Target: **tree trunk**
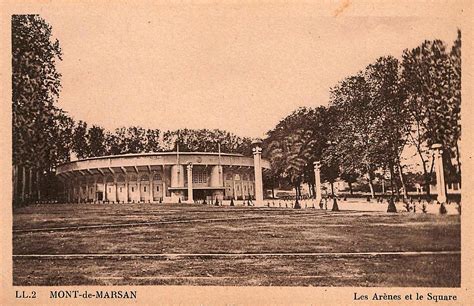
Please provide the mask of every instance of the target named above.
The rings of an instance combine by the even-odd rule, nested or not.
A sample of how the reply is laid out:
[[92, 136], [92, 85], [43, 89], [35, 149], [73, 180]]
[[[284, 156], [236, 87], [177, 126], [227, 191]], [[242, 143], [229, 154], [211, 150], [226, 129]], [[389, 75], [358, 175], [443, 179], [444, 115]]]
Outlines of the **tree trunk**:
[[334, 199], [335, 194], [334, 193], [334, 187], [333, 182], [330, 182], [331, 188], [331, 192]]
[[272, 184], [272, 190], [271, 188], [272, 194], [272, 198], [274, 199], [275, 198], [274, 187]]
[[426, 195], [429, 200], [431, 198], [430, 189], [430, 177], [429, 173], [425, 172], [424, 173], [425, 183], [424, 181]]
[[455, 145], [456, 151], [456, 157], [458, 168], [459, 184], [459, 188], [461, 188], [461, 168], [460, 155], [458, 142], [456, 140], [456, 147]]
[[28, 200], [30, 201], [32, 200], [32, 196], [33, 192], [32, 193], [33, 185], [32, 187], [33, 179], [33, 169], [31, 168], [29, 169], [28, 178]]
[[375, 198], [375, 192], [372, 180], [371, 171], [371, 169], [367, 163], [366, 167], [367, 171], [367, 177], [372, 198]]
[[350, 191], [350, 195], [353, 195], [353, 191], [352, 182], [349, 181], [348, 183]]
[[430, 187], [431, 179], [430, 175], [427, 170], [427, 167], [425, 159], [423, 155], [422, 144], [423, 144], [421, 134], [421, 128], [420, 126], [421, 120], [417, 119], [416, 122], [417, 126], [416, 131], [417, 133], [417, 137], [414, 137], [412, 133], [409, 133], [409, 135], [413, 141], [413, 145], [415, 146], [417, 153], [421, 161], [422, 167], [423, 169], [424, 185], [427, 199], [430, 200], [431, 198]]
[[431, 193], [430, 189], [431, 179], [431, 174], [433, 170], [434, 166], [434, 155], [432, 158], [431, 168], [430, 166], [430, 172], [426, 169], [426, 165], [424, 164], [423, 168], [425, 181], [426, 195], [429, 201], [431, 198]]
[[394, 173], [392, 165], [389, 165], [390, 175], [390, 181], [391, 185], [390, 186], [391, 192], [391, 196], [395, 195], [394, 194]]
[[13, 195], [12, 200], [13, 198], [13, 204], [16, 205], [18, 204], [18, 167], [19, 166], [15, 165], [13, 167], [12, 187], [13, 191]]
[[[395, 190], [396, 189], [397, 198], [400, 198], [400, 187], [398, 181], [394, 175]], [[394, 173], [395, 175], [395, 170]]]
[[[424, 184], [424, 186], [427, 198], [429, 199], [431, 198], [430, 191], [430, 177], [426, 168], [426, 162], [424, 156], [423, 158], [423, 153], [421, 149], [421, 145], [418, 143], [417, 145], [415, 142], [415, 145], [418, 155], [420, 158], [423, 170]], [[412, 136], [413, 140], [415, 139]], [[419, 132], [419, 128], [418, 126], [418, 130]]]
[[404, 177], [403, 173], [403, 169], [399, 161], [398, 163], [398, 169], [400, 177], [400, 181], [402, 186], [403, 192], [403, 198], [406, 199], [408, 198], [408, 194], [407, 191]]
[[424, 185], [426, 194], [428, 201], [431, 197], [430, 190], [430, 186], [431, 180], [430, 175], [427, 170], [426, 166], [426, 162], [423, 157], [421, 151], [418, 150], [419, 155], [422, 162], [423, 168]]
[[40, 171], [39, 168], [36, 172], [36, 181], [37, 195], [36, 197], [39, 202], [41, 199], [41, 182], [40, 178], [41, 179]]
[[372, 199], [373, 198], [375, 198], [375, 193], [373, 183], [371, 178], [369, 176], [368, 181], [370, 189]]
[[26, 182], [26, 170], [24, 166], [21, 167], [22, 171], [21, 186], [20, 203], [23, 205], [25, 200]]

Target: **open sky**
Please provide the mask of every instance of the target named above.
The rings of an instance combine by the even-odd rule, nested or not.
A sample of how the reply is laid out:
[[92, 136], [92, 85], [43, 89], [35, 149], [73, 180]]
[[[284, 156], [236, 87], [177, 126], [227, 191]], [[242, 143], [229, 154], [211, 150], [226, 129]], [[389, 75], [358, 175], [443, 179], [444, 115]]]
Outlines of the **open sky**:
[[59, 105], [75, 119], [113, 129], [120, 126], [139, 125], [146, 128], [172, 129], [183, 128], [216, 128], [228, 130], [242, 136], [261, 137], [281, 119], [299, 106], [327, 105], [330, 87], [343, 78], [360, 70], [380, 56], [389, 55], [400, 57], [404, 49], [416, 47], [425, 39], [441, 39], [451, 45], [460, 26], [454, 18], [381, 16], [361, 17], [350, 13], [353, 8], [338, 8], [337, 3], [324, 9], [295, 6], [291, 7], [263, 5], [199, 5], [180, 7], [169, 5], [140, 5], [131, 2], [124, 8], [105, 4], [92, 8], [85, 5], [70, 5], [69, 9], [39, 11], [52, 26], [54, 36], [59, 39], [64, 55], [58, 69], [63, 75]]

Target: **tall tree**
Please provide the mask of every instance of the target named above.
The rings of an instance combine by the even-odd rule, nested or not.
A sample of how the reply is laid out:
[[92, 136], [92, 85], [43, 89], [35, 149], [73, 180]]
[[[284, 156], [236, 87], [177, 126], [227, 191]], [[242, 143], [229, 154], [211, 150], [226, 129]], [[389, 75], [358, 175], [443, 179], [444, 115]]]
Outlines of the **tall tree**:
[[74, 128], [73, 137], [73, 149], [79, 159], [85, 158], [90, 156], [90, 151], [87, 138], [88, 131], [87, 124], [86, 122], [79, 120], [81, 121], [78, 121]]
[[[365, 71], [366, 79], [369, 84], [375, 112], [380, 119], [378, 132], [372, 136], [381, 146], [376, 147], [380, 150], [380, 156], [379, 163], [382, 168], [388, 168], [391, 174], [392, 182], [396, 182], [400, 181], [404, 192], [404, 199], [407, 195], [401, 157], [408, 139], [407, 135], [407, 131], [410, 127], [409, 113], [405, 102], [406, 98], [404, 93], [401, 89], [400, 83], [399, 62], [393, 57], [389, 56], [379, 58], [373, 63], [368, 66]], [[398, 180], [394, 175], [398, 174]], [[399, 189], [397, 185], [397, 194]]]
[[128, 128], [127, 127], [127, 132], [125, 140], [127, 148], [127, 153], [140, 153], [145, 151], [146, 145], [146, 140], [145, 129], [142, 128], [137, 126], [133, 126]]
[[46, 132], [48, 136], [48, 141], [50, 144], [45, 164], [43, 162], [43, 172], [37, 178], [37, 183], [38, 187], [37, 194], [37, 199], [41, 195], [49, 199], [58, 199], [61, 184], [56, 174], [56, 168], [58, 164], [64, 163], [70, 161], [70, 153], [73, 149], [73, 136], [74, 122], [65, 112], [57, 108], [46, 128]]
[[106, 143], [105, 132], [103, 128], [99, 126], [93, 125], [88, 131], [87, 135], [87, 139], [88, 145], [90, 152], [90, 157], [95, 157], [102, 156], [106, 155]]
[[[379, 166], [383, 144], [377, 141], [376, 136], [380, 131], [381, 127], [381, 118], [371, 93], [371, 87], [365, 76], [363, 70], [357, 74], [344, 79], [331, 89], [330, 104], [334, 112], [336, 113], [334, 127], [331, 131], [330, 139], [333, 145], [329, 149], [328, 154], [338, 157], [342, 167], [349, 169], [349, 167], [355, 167], [350, 172], [356, 171], [361, 174], [365, 173], [370, 187], [372, 197], [376, 197], [373, 183], [374, 177], [374, 172]], [[357, 157], [347, 159], [351, 164], [344, 163], [346, 156]]]
[[52, 145], [48, 157], [49, 161], [47, 164], [51, 167], [49, 168], [50, 172], [54, 173], [58, 164], [63, 163], [70, 161], [70, 153], [73, 148], [73, 139], [74, 123], [73, 119], [68, 116], [65, 112], [57, 108], [54, 115], [52, 124], [48, 125], [50, 139], [49, 140]]
[[122, 154], [124, 150], [120, 141], [120, 137], [117, 134], [118, 130], [116, 130], [115, 133], [108, 131], [105, 136], [105, 150], [107, 155], [117, 155]]
[[55, 123], [54, 119], [56, 110], [54, 104], [58, 97], [61, 86], [60, 82], [61, 76], [56, 69], [56, 62], [61, 59], [61, 50], [58, 40], [53, 40], [51, 26], [38, 15], [12, 15], [12, 124], [13, 146], [12, 150], [14, 171], [14, 203], [24, 202], [25, 184], [25, 175], [21, 176], [22, 185], [18, 186], [19, 173], [26, 173], [25, 169], [34, 169], [39, 178], [52, 167], [51, 163], [58, 162], [51, 159], [50, 153], [55, 145], [51, 141], [49, 126]]
[[145, 139], [146, 137], [145, 152], [158, 152], [163, 150], [163, 149], [160, 142], [160, 137], [161, 131], [158, 129], [147, 129]]
[[456, 158], [457, 170], [457, 179], [460, 184], [461, 182], [461, 169], [460, 154], [459, 143], [461, 139], [461, 125], [460, 121], [461, 95], [462, 66], [461, 53], [461, 32], [462, 31], [458, 30], [457, 37], [453, 45], [450, 53], [450, 57], [452, 68], [451, 73], [449, 77], [451, 94], [452, 95], [453, 113], [453, 126], [455, 126], [455, 130], [453, 132], [454, 150], [453, 154]]
[[300, 108], [295, 111], [280, 121], [275, 128], [271, 130], [267, 133], [268, 137], [264, 140], [264, 156], [270, 159], [274, 174], [281, 177], [274, 179], [283, 179], [288, 181], [295, 189], [298, 195], [300, 194], [300, 185], [304, 182], [314, 185], [313, 168], [313, 162], [321, 159], [323, 149], [327, 141], [328, 129], [330, 125], [327, 115], [327, 109], [323, 107], [316, 108]]
[[456, 54], [460, 54], [460, 32], [450, 55], [445, 45], [441, 40], [425, 41], [420, 46], [410, 50], [405, 50], [403, 54], [402, 71], [404, 89], [407, 95], [412, 123], [412, 131], [410, 135], [412, 143], [416, 148], [422, 164], [425, 180], [425, 188], [428, 195], [432, 169], [429, 165], [429, 159], [431, 155], [430, 149], [431, 145], [438, 143], [443, 146], [443, 157], [448, 175], [453, 170], [451, 159], [456, 152], [456, 146], [460, 136], [460, 56], [458, 61]]

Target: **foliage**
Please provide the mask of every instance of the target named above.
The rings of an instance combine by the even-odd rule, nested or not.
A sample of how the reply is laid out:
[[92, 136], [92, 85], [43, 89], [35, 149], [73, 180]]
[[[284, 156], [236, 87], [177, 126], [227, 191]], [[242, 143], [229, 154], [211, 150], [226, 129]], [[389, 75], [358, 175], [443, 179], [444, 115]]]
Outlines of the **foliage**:
[[99, 126], [93, 125], [88, 131], [87, 135], [87, 139], [90, 155], [92, 157], [105, 155], [106, 152], [105, 147], [105, 132], [103, 128]]
[[161, 132], [159, 129], [147, 129], [145, 133], [145, 139], [146, 139], [144, 148], [144, 152], [157, 152], [162, 151], [162, 147], [160, 142], [160, 138]]
[[[43, 19], [37, 15], [13, 15], [11, 19], [12, 24], [12, 129], [13, 201], [14, 205], [25, 203], [26, 199], [25, 194], [35, 194], [36, 199], [40, 198], [42, 191], [42, 186], [47, 186], [48, 182], [41, 184], [42, 177], [48, 178], [50, 173], [54, 171], [57, 164], [69, 160], [70, 142], [73, 122], [64, 112], [55, 106], [61, 89], [61, 75], [56, 69], [56, 62], [61, 59], [61, 49], [57, 40], [53, 40], [51, 26]], [[32, 172], [36, 173], [35, 185], [36, 191], [32, 191]], [[26, 173], [30, 173], [29, 178], [26, 177]], [[26, 183], [27, 178], [29, 189]], [[21, 173], [21, 177], [17, 174]]]
[[219, 143], [222, 152], [233, 153], [239, 153], [245, 155], [251, 155], [251, 148], [252, 139], [247, 137], [240, 137], [229, 132], [217, 129], [210, 130], [208, 129], [180, 129], [173, 131], [166, 131], [163, 136], [163, 147], [167, 150], [176, 150], [177, 143], [179, 146], [179, 150], [185, 152], [195, 151], [202, 152], [217, 152]]
[[89, 147], [87, 141], [87, 123], [81, 120], [79, 120], [75, 126], [74, 128], [73, 137], [73, 144], [72, 148], [78, 158], [81, 159], [85, 158], [90, 156]]
[[279, 122], [276, 127], [267, 133], [268, 137], [264, 141], [264, 156], [270, 159], [272, 169], [273, 179], [277, 179], [287, 180], [294, 188], [298, 188], [303, 181], [314, 183], [313, 175], [307, 175], [312, 172], [313, 166], [313, 162], [320, 159], [326, 140], [327, 131], [329, 127], [327, 117], [327, 109], [323, 107], [317, 108], [300, 108]]
[[58, 128], [51, 126], [61, 122], [63, 114], [56, 109], [54, 105], [59, 95], [61, 87], [60, 82], [61, 76], [56, 69], [56, 62], [61, 59], [61, 49], [57, 40], [52, 40], [51, 26], [43, 19], [37, 15], [12, 15], [12, 122], [13, 144], [13, 165], [32, 166], [48, 169], [54, 168], [54, 160], [52, 160], [51, 152], [55, 146], [55, 132]]
[[[460, 180], [459, 148], [458, 144], [461, 135], [460, 116], [461, 90], [461, 34], [458, 30], [458, 36], [449, 54], [446, 45], [441, 40], [425, 41], [419, 46], [411, 50], [405, 50], [403, 54], [402, 69], [403, 88], [407, 96], [408, 108], [413, 127], [410, 132], [411, 144], [416, 147], [418, 154], [423, 165], [426, 190], [430, 182], [431, 169], [428, 164], [430, 156], [430, 146], [438, 142], [443, 148], [443, 158], [448, 181]], [[457, 158], [458, 169], [453, 166], [452, 158]]]

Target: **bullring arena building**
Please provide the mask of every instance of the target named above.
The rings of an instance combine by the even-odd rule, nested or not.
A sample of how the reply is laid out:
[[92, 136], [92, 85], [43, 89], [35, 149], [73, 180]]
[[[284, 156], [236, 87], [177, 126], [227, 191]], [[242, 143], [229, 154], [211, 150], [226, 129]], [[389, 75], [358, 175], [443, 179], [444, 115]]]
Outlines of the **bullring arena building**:
[[261, 158], [261, 148], [257, 145], [253, 150], [253, 158], [237, 154], [200, 152], [168, 152], [118, 155], [90, 158], [73, 161], [58, 166], [57, 173], [64, 186], [64, 198], [71, 202], [94, 203], [150, 203], [154, 202], [177, 203], [193, 203], [199, 201], [218, 201], [234, 199], [239, 200], [252, 198], [257, 206], [263, 205], [262, 171], [270, 168], [269, 162]]

